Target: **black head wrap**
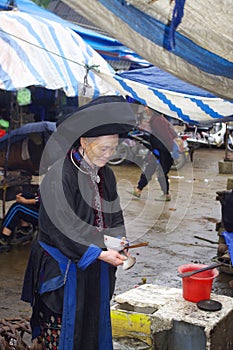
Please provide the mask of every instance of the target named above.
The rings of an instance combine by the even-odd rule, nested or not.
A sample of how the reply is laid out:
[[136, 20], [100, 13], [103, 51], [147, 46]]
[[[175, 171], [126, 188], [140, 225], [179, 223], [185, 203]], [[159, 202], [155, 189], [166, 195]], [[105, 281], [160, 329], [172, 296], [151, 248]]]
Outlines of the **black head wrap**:
[[77, 109], [77, 111], [61, 119], [57, 123], [57, 128], [63, 124], [69, 127], [72, 125], [67, 120], [74, 122], [73, 128], [68, 130], [72, 133], [79, 133], [78, 137], [96, 137], [100, 136], [117, 134], [121, 137], [125, 136], [136, 124], [135, 112], [133, 104], [128, 103], [122, 96], [102, 96], [93, 100], [87, 104]]
[[40, 171], [41, 173], [57, 160], [62, 158], [73, 146], [78, 146], [81, 137], [97, 137], [107, 135], [119, 134], [120, 141], [126, 137], [127, 137], [128, 132], [136, 126], [136, 112], [138, 106], [128, 102], [123, 96], [108, 95], [110, 96], [102, 96], [92, 100], [91, 102], [78, 108], [77, 111], [60, 119], [57, 123], [57, 128], [47, 144], [42, 160]]

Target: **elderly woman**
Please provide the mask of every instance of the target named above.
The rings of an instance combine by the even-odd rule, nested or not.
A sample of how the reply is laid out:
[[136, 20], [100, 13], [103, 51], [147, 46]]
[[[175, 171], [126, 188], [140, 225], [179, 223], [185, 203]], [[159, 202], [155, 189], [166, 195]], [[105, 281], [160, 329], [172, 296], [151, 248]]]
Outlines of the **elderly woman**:
[[[110, 300], [114, 292], [116, 267], [123, 264], [125, 257], [115, 250], [107, 250], [104, 241], [104, 236], [122, 237], [126, 236], [123, 218], [116, 189], [116, 181], [112, 170], [106, 165], [118, 144], [119, 136], [123, 136], [131, 129], [135, 122], [134, 114], [130, 105], [122, 97], [108, 96], [99, 98], [86, 105], [73, 115], [62, 121], [58, 127], [56, 139], [71, 140], [72, 146], [64, 145], [60, 148], [65, 152], [64, 159], [59, 159], [51, 166], [40, 187], [41, 191], [41, 202], [39, 220], [39, 236], [33, 247], [26, 271], [22, 299], [33, 304], [33, 312], [31, 322], [33, 337], [42, 336], [44, 349], [74, 350], [113, 350], [112, 343], [110, 313]], [[69, 149], [68, 153], [63, 150]]]

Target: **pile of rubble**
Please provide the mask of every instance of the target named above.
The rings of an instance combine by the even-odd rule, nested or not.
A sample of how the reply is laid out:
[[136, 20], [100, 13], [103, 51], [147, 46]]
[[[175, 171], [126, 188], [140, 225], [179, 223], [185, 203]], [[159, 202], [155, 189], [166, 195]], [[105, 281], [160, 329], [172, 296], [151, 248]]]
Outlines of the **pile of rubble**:
[[[31, 333], [29, 320], [24, 319], [20, 318], [10, 318], [6, 319], [0, 319], [0, 350], [41, 350], [42, 348], [41, 344], [36, 340], [33, 344], [29, 345], [31, 337]], [[28, 342], [26, 338], [30, 339]]]

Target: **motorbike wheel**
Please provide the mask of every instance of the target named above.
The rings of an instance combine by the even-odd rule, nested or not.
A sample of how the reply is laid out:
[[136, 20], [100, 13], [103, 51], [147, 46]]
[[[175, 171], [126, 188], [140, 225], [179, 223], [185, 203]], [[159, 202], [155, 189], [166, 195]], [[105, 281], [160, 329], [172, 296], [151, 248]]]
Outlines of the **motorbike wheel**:
[[172, 166], [171, 165], [171, 170], [178, 170], [182, 168], [186, 162], [186, 158], [187, 158], [185, 153], [183, 152], [184, 153], [180, 153], [178, 158], [173, 160], [175, 161], [174, 162]]
[[231, 131], [228, 136], [228, 140], [227, 149], [232, 152], [233, 152], [233, 131]]
[[119, 165], [121, 164], [127, 159], [128, 155], [128, 146], [123, 143], [122, 143], [120, 144], [119, 144], [114, 155], [112, 157], [108, 162], [108, 164], [113, 165]]

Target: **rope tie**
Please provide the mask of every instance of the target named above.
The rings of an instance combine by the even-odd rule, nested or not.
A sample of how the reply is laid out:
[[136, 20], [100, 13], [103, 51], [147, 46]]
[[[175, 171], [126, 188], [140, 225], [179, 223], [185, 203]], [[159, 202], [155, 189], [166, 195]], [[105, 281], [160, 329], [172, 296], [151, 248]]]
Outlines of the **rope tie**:
[[84, 78], [84, 82], [83, 87], [82, 94], [85, 96], [87, 88], [91, 88], [91, 86], [88, 82], [88, 75], [90, 70], [92, 70], [98, 73], [100, 72], [99, 67], [99, 65], [92, 65], [84, 64], [84, 67], [86, 71]]

